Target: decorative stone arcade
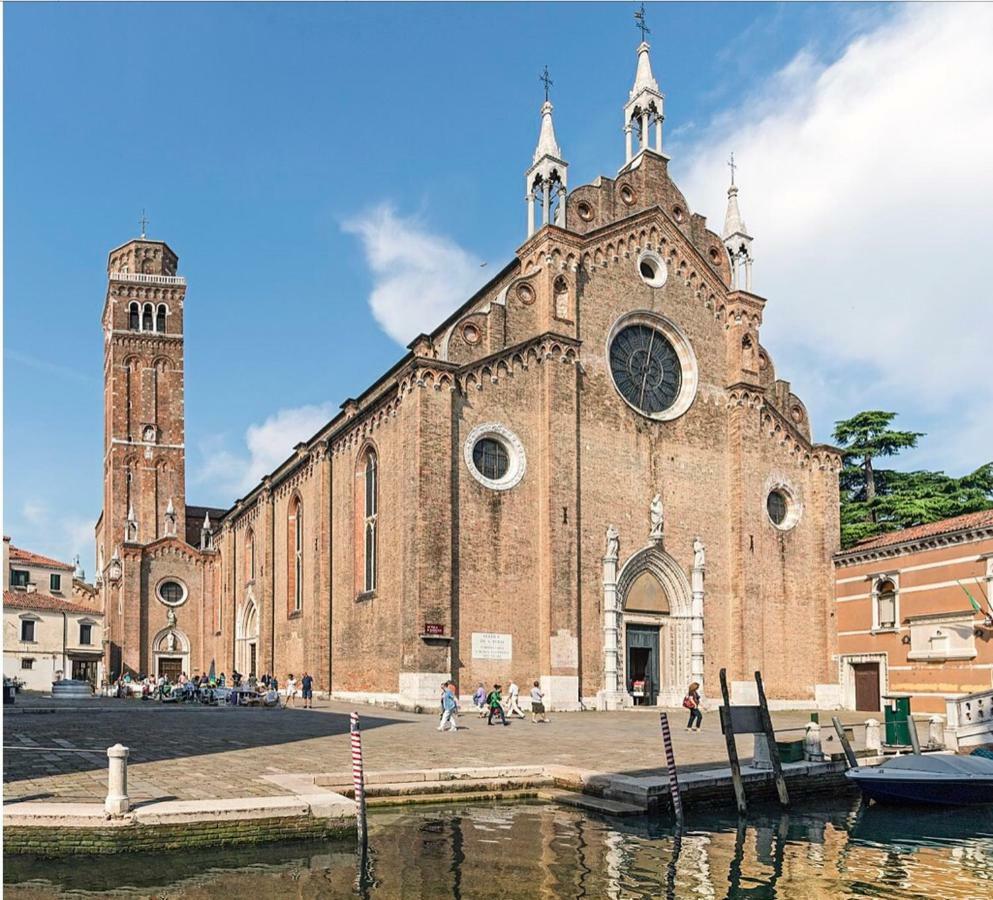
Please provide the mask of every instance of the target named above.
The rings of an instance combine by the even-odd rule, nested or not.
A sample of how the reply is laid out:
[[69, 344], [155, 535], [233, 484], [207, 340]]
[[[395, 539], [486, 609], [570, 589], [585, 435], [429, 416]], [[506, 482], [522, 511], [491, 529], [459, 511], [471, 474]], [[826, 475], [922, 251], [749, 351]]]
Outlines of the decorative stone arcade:
[[703, 693], [704, 649], [704, 595], [705, 547], [698, 537], [693, 543], [693, 567], [689, 581], [674, 559], [663, 547], [661, 503], [657, 496], [652, 505], [652, 528], [649, 543], [630, 556], [619, 569], [619, 530], [612, 525], [608, 527], [606, 552], [603, 558], [604, 622], [604, 685], [597, 698], [600, 709], [615, 709], [632, 705], [634, 701], [628, 678], [628, 627], [632, 626], [639, 631], [656, 627], [658, 631], [657, 659], [652, 660], [659, 681], [644, 699], [662, 706], [679, 706], [690, 681], [699, 681]]

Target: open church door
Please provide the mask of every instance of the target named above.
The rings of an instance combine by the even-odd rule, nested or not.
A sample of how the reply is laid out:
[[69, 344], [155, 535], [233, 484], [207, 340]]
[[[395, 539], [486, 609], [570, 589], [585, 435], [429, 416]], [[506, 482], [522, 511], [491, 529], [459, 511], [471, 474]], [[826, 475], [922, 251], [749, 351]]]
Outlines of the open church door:
[[659, 635], [660, 631], [659, 626], [628, 624], [626, 628], [627, 689], [632, 694], [636, 705], [656, 705], [660, 684], [660, 664]]

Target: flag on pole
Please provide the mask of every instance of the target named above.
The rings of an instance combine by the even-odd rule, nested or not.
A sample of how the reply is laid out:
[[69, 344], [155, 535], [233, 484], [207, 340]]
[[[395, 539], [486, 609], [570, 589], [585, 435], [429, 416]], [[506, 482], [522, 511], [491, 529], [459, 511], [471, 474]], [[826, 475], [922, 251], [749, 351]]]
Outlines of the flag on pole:
[[958, 580], [956, 581], [966, 594], [973, 608], [977, 612], [982, 613], [983, 611], [981, 606], [965, 586]]

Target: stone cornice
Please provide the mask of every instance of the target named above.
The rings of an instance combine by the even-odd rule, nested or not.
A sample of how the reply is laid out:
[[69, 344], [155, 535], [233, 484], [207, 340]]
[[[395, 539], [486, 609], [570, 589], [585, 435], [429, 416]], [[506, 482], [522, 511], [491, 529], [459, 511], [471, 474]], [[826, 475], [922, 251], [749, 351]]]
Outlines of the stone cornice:
[[841, 551], [834, 555], [835, 567], [842, 568], [876, 560], [889, 559], [910, 553], [919, 552], [957, 545], [993, 539], [993, 527], [981, 526], [954, 531], [877, 547], [861, 549], [856, 547]]

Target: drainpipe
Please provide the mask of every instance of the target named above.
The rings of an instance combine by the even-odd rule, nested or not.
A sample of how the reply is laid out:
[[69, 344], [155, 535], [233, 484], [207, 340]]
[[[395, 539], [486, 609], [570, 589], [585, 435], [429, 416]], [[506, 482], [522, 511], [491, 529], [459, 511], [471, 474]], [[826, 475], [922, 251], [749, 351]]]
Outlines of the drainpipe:
[[67, 613], [63, 611], [63, 642], [62, 655], [63, 667], [62, 665], [63, 678], [66, 678], [67, 668]]

